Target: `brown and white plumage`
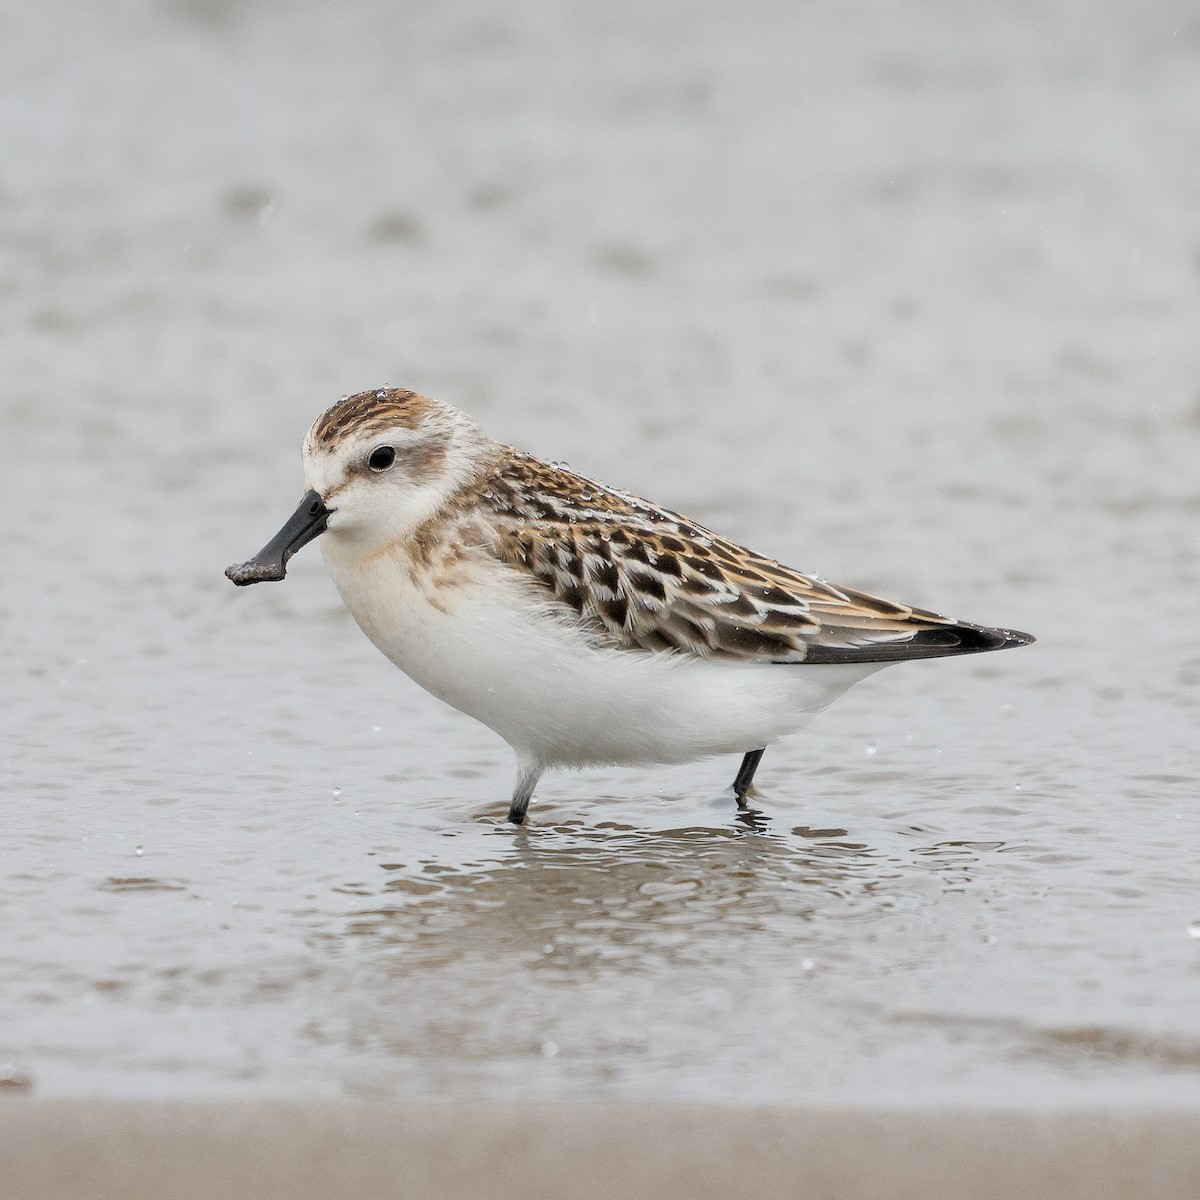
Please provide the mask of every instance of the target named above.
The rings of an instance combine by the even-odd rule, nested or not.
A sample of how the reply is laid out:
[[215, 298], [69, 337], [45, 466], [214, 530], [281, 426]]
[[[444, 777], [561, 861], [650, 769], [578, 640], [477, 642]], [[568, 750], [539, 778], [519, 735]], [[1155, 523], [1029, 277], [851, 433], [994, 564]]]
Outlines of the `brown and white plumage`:
[[529, 572], [561, 602], [624, 648], [757, 663], [887, 662], [990, 650], [1027, 643], [1028, 635], [973, 625], [829, 583], [756, 554], [669, 510], [511, 449], [490, 478], [481, 507], [494, 517], [497, 553], [507, 564]]
[[741, 802], [763, 746], [800, 726], [854, 683], [890, 662], [993, 650], [1030, 643], [1029, 635], [971, 624], [827, 583], [745, 549], [671, 511], [492, 441], [459, 410], [409, 391], [382, 389], [345, 398], [317, 419], [305, 442], [306, 479], [311, 490], [295, 516], [258, 558], [228, 572], [238, 584], [282, 577], [288, 556], [318, 533], [341, 594], [363, 630], [389, 658], [434, 694], [492, 727], [515, 747], [520, 769], [510, 817], [518, 822], [545, 766], [616, 762], [679, 762], [710, 754], [741, 751], [747, 755], [735, 787]]

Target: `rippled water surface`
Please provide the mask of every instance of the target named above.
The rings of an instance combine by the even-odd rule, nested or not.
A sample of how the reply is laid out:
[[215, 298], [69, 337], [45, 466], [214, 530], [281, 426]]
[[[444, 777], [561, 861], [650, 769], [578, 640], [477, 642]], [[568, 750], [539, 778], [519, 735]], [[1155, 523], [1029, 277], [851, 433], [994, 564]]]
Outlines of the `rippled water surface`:
[[[12, 19], [0, 49], [1, 422], [7, 521], [0, 564], [0, 1085], [52, 1094], [650, 1097], [773, 1102], [1194, 1103], [1200, 1100], [1200, 641], [1200, 347], [1196, 148], [1200, 143], [1200, 27], [1186, 4], [1011, 7], [944, 20], [943, 5], [559, 6], [294, 6], [115, 2]], [[1038, 634], [1035, 648], [977, 659], [902, 665], [866, 682], [763, 762], [758, 817], [739, 818], [723, 793], [737, 762], [547, 776], [523, 831], [503, 825], [513, 763], [494, 735], [435, 702], [393, 670], [352, 626], [311, 549], [282, 584], [235, 591], [220, 574], [272, 535], [299, 497], [298, 443], [313, 415], [341, 393], [384, 383], [413, 386], [464, 406], [496, 435], [663, 501], [795, 565], [911, 602]]]

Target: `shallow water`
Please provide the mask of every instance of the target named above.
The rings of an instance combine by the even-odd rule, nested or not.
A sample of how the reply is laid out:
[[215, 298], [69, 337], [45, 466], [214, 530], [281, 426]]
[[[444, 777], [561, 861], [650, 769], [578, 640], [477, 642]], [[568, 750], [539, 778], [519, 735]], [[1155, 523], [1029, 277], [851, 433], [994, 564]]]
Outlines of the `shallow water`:
[[[0, 287], [10, 319], [0, 333], [0, 418], [9, 521], [1, 575], [0, 1083], [61, 1095], [627, 1096], [775, 1102], [1194, 1103], [1200, 1099], [1200, 943], [1197, 587], [1200, 583], [1200, 360], [1195, 148], [1200, 142], [1200, 27], [1184, 4], [995, 10], [875, 5], [591, 8], [356, 5], [351, 13], [201, 2], [56, 7], [12, 19], [0, 46]], [[264, 543], [299, 498], [298, 442], [312, 416], [340, 393], [387, 382], [433, 392], [472, 411], [494, 434], [660, 500], [796, 566], [974, 620], [1029, 629], [1040, 642], [1019, 653], [898, 667], [864, 683], [762, 764], [760, 821], [745, 823], [719, 797], [737, 762], [546, 777], [525, 831], [504, 826], [511, 756], [490, 733], [425, 696], [377, 655], [344, 614], [313, 550], [295, 560], [286, 584], [235, 591], [220, 572]]]

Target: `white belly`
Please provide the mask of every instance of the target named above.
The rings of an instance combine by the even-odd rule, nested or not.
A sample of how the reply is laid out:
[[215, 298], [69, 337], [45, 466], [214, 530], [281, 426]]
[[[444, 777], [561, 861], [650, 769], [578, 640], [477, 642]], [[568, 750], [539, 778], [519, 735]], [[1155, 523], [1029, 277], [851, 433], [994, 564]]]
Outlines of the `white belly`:
[[333, 565], [335, 582], [352, 615], [371, 641], [396, 665], [435, 696], [492, 728], [524, 759], [546, 766], [685, 762], [710, 755], [754, 750], [798, 729], [844, 691], [880, 666], [742, 664], [600, 647], [554, 616], [554, 609], [541, 603], [516, 572], [499, 566], [482, 581], [440, 592], [435, 605], [412, 581], [404, 566], [385, 556], [365, 566]]

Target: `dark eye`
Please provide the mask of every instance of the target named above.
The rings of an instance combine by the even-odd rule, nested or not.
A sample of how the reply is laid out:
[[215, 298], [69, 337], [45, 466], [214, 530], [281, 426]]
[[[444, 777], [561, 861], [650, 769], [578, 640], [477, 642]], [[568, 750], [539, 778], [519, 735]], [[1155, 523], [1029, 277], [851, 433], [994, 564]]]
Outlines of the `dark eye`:
[[373, 450], [367, 461], [369, 467], [374, 471], [381, 472], [387, 470], [394, 464], [396, 457], [396, 450], [390, 446], [381, 446]]

